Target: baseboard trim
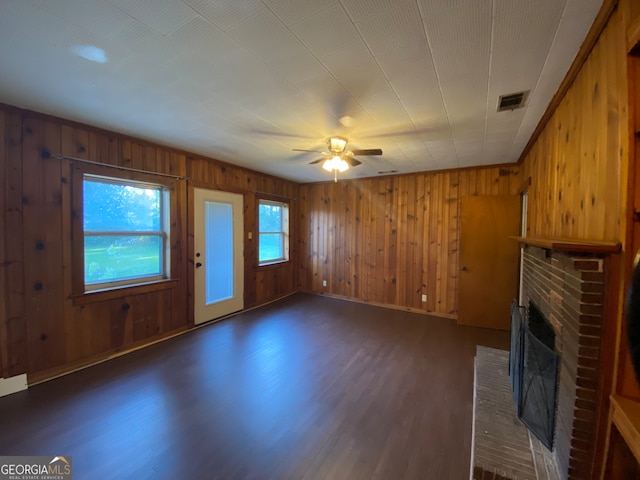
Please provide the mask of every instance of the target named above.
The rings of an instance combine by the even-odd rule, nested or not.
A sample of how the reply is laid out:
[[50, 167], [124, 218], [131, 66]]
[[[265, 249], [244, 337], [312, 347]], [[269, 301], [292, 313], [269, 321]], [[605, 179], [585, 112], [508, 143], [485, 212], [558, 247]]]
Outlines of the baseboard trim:
[[299, 290], [297, 290], [280, 296], [261, 304], [231, 313], [227, 315], [197, 324], [189, 328], [187, 331], [191, 331], [200, 328], [208, 326], [216, 323], [236, 316], [245, 313], [258, 309], [277, 302], [282, 300], [299, 292]]
[[21, 374], [13, 377], [5, 378], [0, 379], [0, 397], [2, 397], [15, 393], [26, 390], [28, 387], [26, 374]]
[[174, 330], [152, 340], [145, 340], [118, 351], [113, 351], [106, 354], [91, 358], [69, 365], [69, 364], [39, 372], [26, 376], [25, 384], [32, 386], [82, 370], [125, 355], [144, 348], [199, 329], [247, 312], [260, 308], [283, 299], [298, 292], [294, 291], [262, 304], [235, 312], [231, 314], [206, 322], [188, 327], [184, 327]]
[[398, 310], [428, 316], [439, 317], [453, 320], [457, 320], [457, 315], [435, 312], [430, 312], [420, 309], [389, 304], [378, 302], [366, 301], [351, 297], [322, 292], [318, 292], [305, 290], [300, 290], [301, 292], [315, 295], [328, 297], [363, 304], [375, 306], [394, 310]]
[[91, 367], [128, 354], [133, 352], [178, 336], [192, 330], [185, 327], [182, 327], [167, 333], [152, 340], [146, 340], [132, 344], [125, 348], [97, 356], [94, 356], [74, 363], [52, 368], [32, 374], [28, 374], [28, 385], [33, 386]]
[[[132, 345], [128, 348], [82, 361], [73, 365], [67, 365], [28, 375], [24, 374], [24, 390], [27, 386], [32, 386], [67, 375], [133, 352], [138, 350], [199, 329], [253, 310], [261, 308], [284, 299], [299, 292], [305, 293], [384, 308], [409, 312], [427, 316], [437, 317], [457, 321], [457, 315], [426, 311], [414, 308], [376, 302], [365, 301], [354, 298], [326, 293], [303, 290], [296, 290], [264, 303], [200, 324], [189, 327], [184, 327], [151, 341], [146, 341], [137, 345]], [[0, 397], [3, 392], [0, 388]]]

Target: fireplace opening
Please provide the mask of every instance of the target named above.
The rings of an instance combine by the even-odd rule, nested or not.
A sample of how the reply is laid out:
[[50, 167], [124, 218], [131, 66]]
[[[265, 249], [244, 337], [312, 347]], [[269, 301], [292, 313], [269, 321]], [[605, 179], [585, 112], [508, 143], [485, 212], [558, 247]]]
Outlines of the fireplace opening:
[[552, 326], [534, 302], [530, 302], [528, 310], [528, 320], [527, 324], [531, 333], [540, 341], [550, 349], [555, 351], [555, 333]]
[[548, 321], [535, 304], [531, 302], [528, 309], [516, 305], [514, 300], [512, 307], [510, 366], [510, 379], [519, 418], [538, 439], [550, 450], [552, 449], [555, 425], [556, 395], [558, 372], [558, 356], [555, 350], [555, 333]]

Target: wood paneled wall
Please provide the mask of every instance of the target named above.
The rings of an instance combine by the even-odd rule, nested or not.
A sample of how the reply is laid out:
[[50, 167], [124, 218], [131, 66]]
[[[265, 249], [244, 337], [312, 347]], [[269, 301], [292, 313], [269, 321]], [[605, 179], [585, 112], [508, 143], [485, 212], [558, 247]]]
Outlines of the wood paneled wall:
[[[317, 184], [308, 184], [300, 186], [300, 286], [303, 290], [330, 294], [368, 302], [434, 313], [446, 316], [455, 316], [457, 311], [459, 199], [467, 195], [495, 195], [516, 194], [522, 182], [518, 167], [469, 169], [434, 173], [426, 173]], [[426, 305], [421, 302], [422, 294], [428, 295]], [[327, 280], [327, 286], [323, 288], [322, 280]]]
[[523, 162], [523, 174], [533, 179], [529, 191], [529, 212], [528, 227], [530, 236], [561, 237], [599, 241], [622, 241], [624, 236], [625, 211], [625, 190], [621, 175], [626, 175], [629, 142], [625, 36], [621, 13], [616, 11], [570, 88]]
[[0, 233], [3, 238], [3, 258], [0, 264], [0, 275], [4, 288], [2, 297], [4, 302], [0, 326], [1, 335], [0, 354], [3, 364], [3, 377], [25, 373], [27, 368], [27, 342], [26, 323], [24, 319], [24, 270], [23, 229], [15, 226], [20, 225], [22, 216], [22, 117], [14, 111], [1, 111], [4, 129], [0, 130], [4, 155], [0, 155], [0, 168], [3, 178], [1, 201], [4, 229]]
[[[0, 200], [2, 231], [0, 243], [0, 286], [2, 293], [0, 307], [0, 366], [4, 377], [28, 373], [30, 382], [109, 356], [117, 352], [136, 347], [193, 326], [191, 289], [193, 261], [189, 253], [193, 248], [188, 219], [192, 200], [188, 197], [189, 185], [242, 193], [245, 198], [245, 232], [254, 231], [253, 238], [257, 238], [256, 195], [265, 192], [291, 199], [293, 212], [298, 188], [296, 184], [201, 157], [192, 157], [182, 152], [79, 124], [7, 106], [0, 105], [0, 178], [3, 188]], [[176, 181], [173, 193], [178, 199], [172, 206], [172, 277], [176, 280], [163, 290], [129, 288], [95, 301], [75, 298], [72, 286], [73, 265], [71, 247], [72, 225], [72, 161], [47, 158], [47, 152], [91, 160], [96, 162], [191, 177], [188, 184], [185, 180]], [[281, 267], [257, 268], [256, 241], [245, 240], [245, 308], [252, 307], [295, 291], [297, 269], [294, 250], [293, 261]]]

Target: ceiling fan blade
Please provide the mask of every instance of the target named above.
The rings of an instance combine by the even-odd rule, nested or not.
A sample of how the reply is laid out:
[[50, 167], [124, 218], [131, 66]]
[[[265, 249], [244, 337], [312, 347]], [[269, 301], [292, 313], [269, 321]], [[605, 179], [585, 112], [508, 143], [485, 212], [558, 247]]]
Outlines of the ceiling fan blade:
[[380, 149], [363, 149], [361, 150], [353, 150], [352, 153], [354, 155], [382, 155], [382, 150]]
[[321, 158], [320, 158], [309, 163], [310, 165], [317, 164], [325, 160], [327, 158], [323, 157]]
[[350, 165], [351, 167], [355, 167], [362, 164], [362, 162], [352, 157], [348, 157], [346, 160]]
[[322, 153], [322, 154], [326, 153], [326, 152], [315, 150], [297, 149], [293, 148], [292, 151], [307, 152], [318, 153]]
[[285, 132], [275, 130], [259, 129], [252, 129], [247, 132], [252, 135], [268, 136], [272, 137], [293, 138], [309, 140], [315, 137], [308, 137], [310, 136], [295, 133]]
[[437, 126], [425, 127], [412, 127], [387, 130], [383, 133], [373, 133], [375, 132], [368, 133], [364, 132], [357, 136], [361, 139], [370, 139], [372, 140], [380, 138], [408, 137], [419, 138], [424, 135], [437, 135], [442, 133], [448, 129], [448, 125], [435, 125]]

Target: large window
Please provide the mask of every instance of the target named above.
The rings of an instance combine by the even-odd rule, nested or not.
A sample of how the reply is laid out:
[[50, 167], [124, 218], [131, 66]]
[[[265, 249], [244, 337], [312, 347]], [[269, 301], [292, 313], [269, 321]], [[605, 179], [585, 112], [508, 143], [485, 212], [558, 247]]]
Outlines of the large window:
[[85, 174], [83, 178], [83, 199], [84, 277], [85, 290], [94, 290], [123, 285], [153, 281], [167, 278], [168, 274], [167, 260], [168, 222], [166, 217], [168, 208], [168, 191], [161, 185], [96, 176]]
[[289, 252], [289, 224], [288, 205], [285, 203], [266, 200], [259, 200], [259, 264], [262, 265], [287, 261]]

